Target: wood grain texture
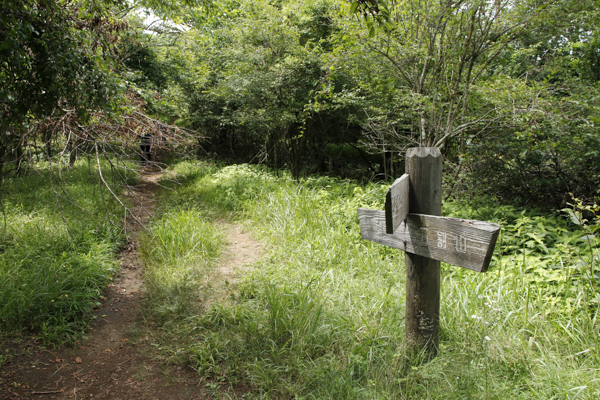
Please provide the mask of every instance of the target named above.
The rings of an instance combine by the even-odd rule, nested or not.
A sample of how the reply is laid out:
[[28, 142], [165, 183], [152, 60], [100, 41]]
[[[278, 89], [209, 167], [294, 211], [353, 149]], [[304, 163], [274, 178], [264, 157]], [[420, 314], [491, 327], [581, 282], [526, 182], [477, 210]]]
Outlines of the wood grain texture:
[[410, 187], [409, 190], [409, 213], [415, 213], [441, 216], [442, 196], [441, 186], [442, 180], [442, 163], [443, 159], [441, 152], [438, 148], [423, 148], [409, 148], [406, 157], [406, 172], [409, 176]]
[[364, 209], [358, 209], [359, 222], [361, 231], [361, 236], [365, 239], [421, 256], [444, 262], [479, 272], [487, 272], [500, 229], [499, 225], [492, 223], [479, 221], [449, 218], [419, 214], [408, 214], [407, 218], [393, 234], [386, 234], [386, 217], [384, 211]]
[[386, 195], [385, 207], [386, 225], [386, 232], [389, 234], [393, 234], [398, 228], [404, 220], [409, 211], [409, 174], [404, 174], [391, 185]]
[[[424, 350], [428, 357], [436, 357], [439, 341], [440, 282], [440, 262], [429, 257], [405, 252], [406, 276], [406, 337], [409, 344], [416, 352]], [[434, 216], [441, 216], [442, 188], [442, 164], [443, 158], [439, 148], [411, 148], [407, 150], [405, 171], [409, 176], [409, 212]]]

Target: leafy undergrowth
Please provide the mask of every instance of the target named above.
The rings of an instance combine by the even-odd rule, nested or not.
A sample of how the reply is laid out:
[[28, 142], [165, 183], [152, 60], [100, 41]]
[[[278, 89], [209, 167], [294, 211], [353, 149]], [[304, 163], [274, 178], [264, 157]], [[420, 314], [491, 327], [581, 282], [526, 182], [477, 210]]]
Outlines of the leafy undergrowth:
[[100, 184], [98, 176], [91, 172], [84, 163], [78, 163], [72, 169], [60, 171], [60, 180], [57, 169], [50, 171], [47, 165], [30, 170], [27, 175], [2, 182], [2, 203], [5, 211], [6, 223], [0, 248], [0, 332], [11, 335], [21, 332], [29, 332], [45, 343], [60, 343], [75, 339], [81, 335], [87, 325], [92, 308], [96, 306], [100, 297], [116, 266], [114, 255], [123, 238], [117, 203], [111, 199], [107, 189]]
[[[164, 355], [193, 366], [208, 386], [224, 384], [252, 388], [245, 398], [399, 399], [434, 398], [455, 399], [472, 398], [597, 398], [600, 394], [600, 372], [597, 279], [591, 267], [599, 243], [580, 239], [584, 233], [559, 215], [549, 216], [499, 206], [446, 203], [444, 214], [503, 223], [502, 234], [489, 273], [481, 274], [446, 265], [442, 272], [441, 338], [439, 356], [426, 364], [405, 347], [404, 335], [405, 295], [405, 268], [402, 252], [361, 240], [355, 208], [362, 207], [382, 209], [387, 186], [372, 184], [365, 186], [329, 178], [310, 178], [295, 182], [285, 174], [277, 176], [259, 167], [240, 165], [220, 168], [201, 163], [178, 163], [173, 169], [186, 177], [176, 196], [170, 192], [161, 198], [164, 209], [206, 209], [202, 211], [167, 213], [164, 221], [183, 217], [181, 223], [157, 222], [161, 230], [168, 225], [175, 237], [187, 228], [186, 217], [195, 224], [207, 224], [211, 217], [227, 215], [243, 222], [268, 245], [271, 253], [231, 289], [228, 297], [201, 312], [191, 306], [181, 319], [163, 320], [163, 340], [159, 347]], [[209, 283], [197, 282], [193, 298], [203, 297], [211, 290]], [[206, 253], [202, 245], [185, 252], [185, 259]], [[168, 293], [171, 279], [157, 279], [153, 284], [164, 282]], [[212, 248], [213, 235], [209, 234], [205, 247]], [[174, 297], [167, 296], [160, 301], [169, 305]]]

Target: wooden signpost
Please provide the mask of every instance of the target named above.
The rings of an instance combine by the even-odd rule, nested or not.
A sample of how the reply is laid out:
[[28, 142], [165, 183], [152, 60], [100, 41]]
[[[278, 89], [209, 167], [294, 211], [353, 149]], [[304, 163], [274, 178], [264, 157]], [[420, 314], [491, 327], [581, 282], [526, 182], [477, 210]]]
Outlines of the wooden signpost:
[[479, 272], [485, 272], [489, 265], [500, 229], [499, 225], [487, 222], [441, 217], [441, 194], [442, 156], [439, 148], [412, 148], [407, 151], [406, 162], [406, 173], [392, 184], [386, 196], [385, 211], [364, 209], [358, 209], [359, 222], [362, 237], [367, 240], [404, 250], [407, 269], [406, 296], [406, 336], [409, 343], [419, 350], [423, 349], [430, 355], [435, 356], [439, 342], [440, 270], [440, 260], [445, 262]]

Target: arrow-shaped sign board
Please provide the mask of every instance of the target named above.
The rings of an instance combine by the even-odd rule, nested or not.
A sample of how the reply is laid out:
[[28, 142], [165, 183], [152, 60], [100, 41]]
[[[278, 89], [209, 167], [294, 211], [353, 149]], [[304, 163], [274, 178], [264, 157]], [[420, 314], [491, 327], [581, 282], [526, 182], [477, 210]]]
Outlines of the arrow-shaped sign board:
[[362, 237], [367, 240], [403, 250], [410, 253], [444, 262], [479, 272], [487, 271], [500, 229], [499, 225], [487, 222], [451, 218], [419, 214], [408, 214], [406, 220], [402, 222], [393, 234], [386, 233], [386, 215], [384, 211], [365, 209], [358, 209], [359, 222]]
[[386, 232], [390, 234], [394, 233], [399, 227], [406, 217], [409, 211], [409, 174], [405, 174], [396, 180], [390, 187], [386, 195], [385, 208], [386, 228]]

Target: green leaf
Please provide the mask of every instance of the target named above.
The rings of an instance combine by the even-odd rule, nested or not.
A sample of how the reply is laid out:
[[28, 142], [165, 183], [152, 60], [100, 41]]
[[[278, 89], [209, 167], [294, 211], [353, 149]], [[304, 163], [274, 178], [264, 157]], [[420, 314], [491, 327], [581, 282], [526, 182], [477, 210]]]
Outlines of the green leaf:
[[581, 225], [581, 219], [579, 215], [575, 211], [571, 209], [566, 208], [561, 210], [562, 211], [568, 214], [569, 217], [571, 221], [572, 222], [577, 225]]

